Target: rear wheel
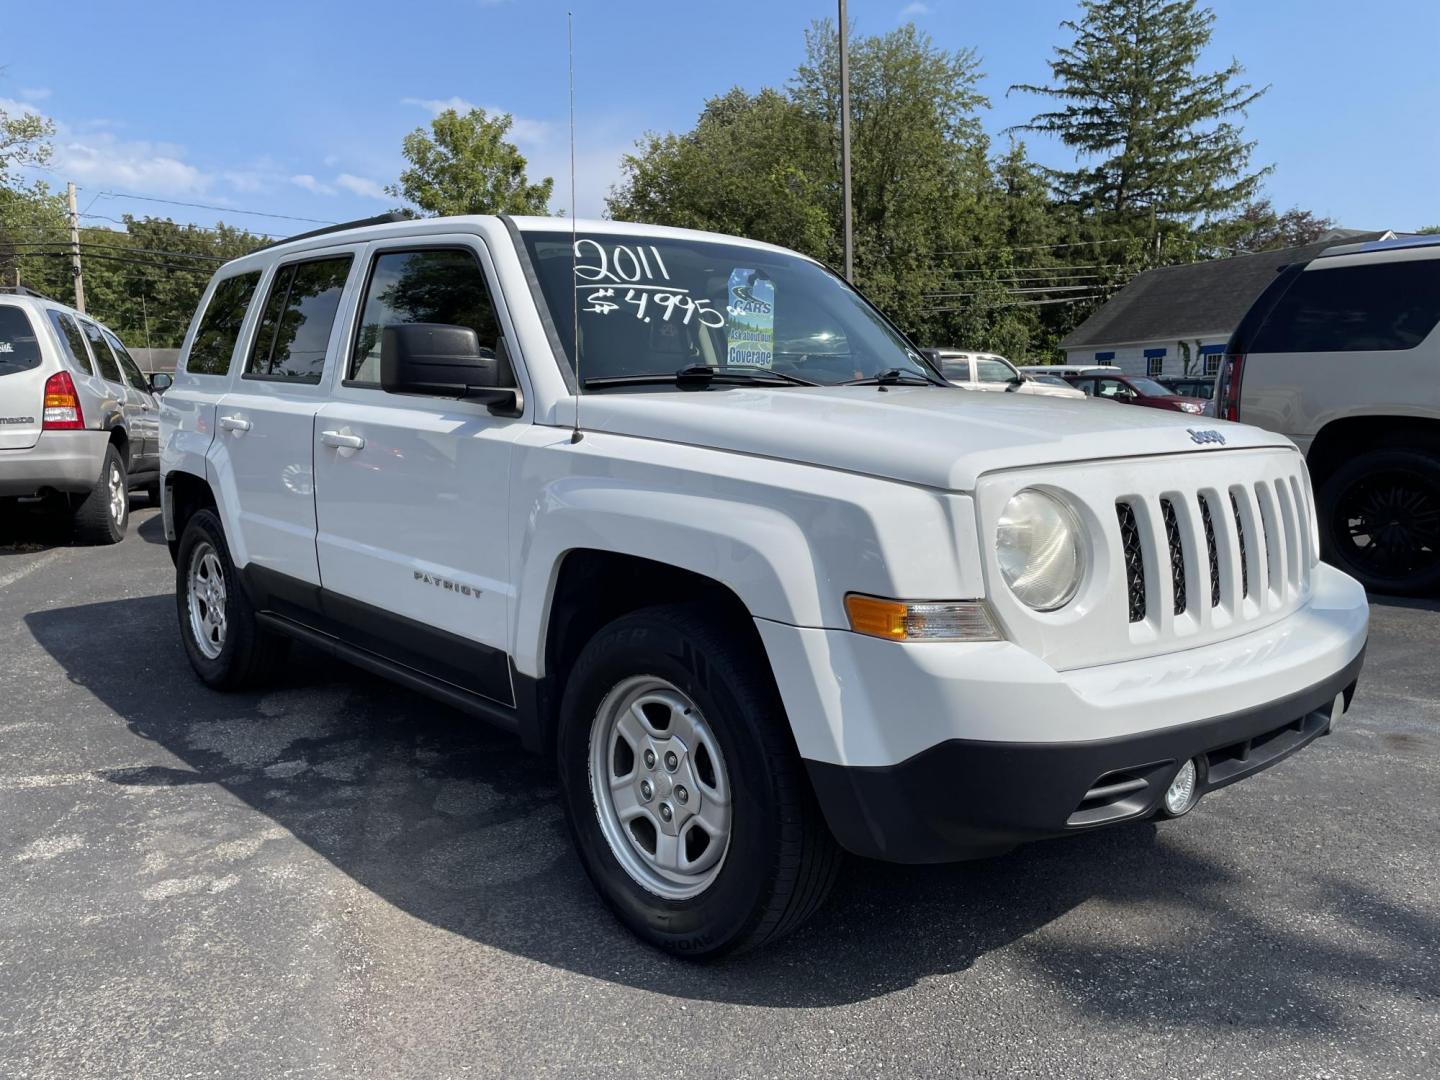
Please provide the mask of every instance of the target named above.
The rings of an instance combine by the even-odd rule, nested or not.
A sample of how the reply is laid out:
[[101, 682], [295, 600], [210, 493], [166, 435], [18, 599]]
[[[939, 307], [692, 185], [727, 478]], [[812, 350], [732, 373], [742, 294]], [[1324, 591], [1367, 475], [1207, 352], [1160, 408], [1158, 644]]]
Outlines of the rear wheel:
[[567, 681], [557, 748], [562, 785], [576, 846], [594, 885], [623, 922], [643, 939], [678, 955], [708, 959], [778, 938], [807, 919], [826, 897], [838, 870], [840, 853], [821, 818], [764, 661], [738, 634], [721, 629], [697, 607], [678, 605], [640, 611], [610, 623], [586, 645]]
[[81, 543], [102, 545], [118, 543], [124, 538], [128, 523], [129, 501], [126, 467], [113, 442], [106, 449], [100, 474], [91, 490], [74, 509], [73, 518], [75, 537]]
[[1391, 448], [1370, 451], [1345, 463], [1322, 484], [1318, 498], [1322, 546], [1325, 559], [1349, 573], [1374, 592], [1410, 595], [1440, 590], [1440, 455], [1421, 449]]
[[278, 669], [290, 641], [261, 627], [233, 566], [218, 518], [209, 510], [199, 510], [189, 518], [179, 543], [176, 561], [176, 599], [182, 639], [193, 668], [205, 683], [217, 689], [236, 690], [263, 683]]

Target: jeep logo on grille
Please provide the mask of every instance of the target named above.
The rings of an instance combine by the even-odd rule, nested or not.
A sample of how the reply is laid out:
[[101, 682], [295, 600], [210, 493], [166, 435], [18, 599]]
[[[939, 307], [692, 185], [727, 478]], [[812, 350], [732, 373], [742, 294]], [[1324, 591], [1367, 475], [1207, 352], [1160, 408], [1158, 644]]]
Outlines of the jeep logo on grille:
[[1192, 441], [1197, 444], [1218, 444], [1223, 445], [1226, 441], [1223, 435], [1218, 431], [1211, 429], [1198, 430], [1194, 429], [1187, 429]]

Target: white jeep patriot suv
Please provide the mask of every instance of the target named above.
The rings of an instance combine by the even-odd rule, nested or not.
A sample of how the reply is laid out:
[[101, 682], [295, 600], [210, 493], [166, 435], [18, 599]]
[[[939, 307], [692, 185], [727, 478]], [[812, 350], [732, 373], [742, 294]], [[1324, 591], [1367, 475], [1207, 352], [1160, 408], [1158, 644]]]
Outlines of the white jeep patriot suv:
[[606, 902], [643, 938], [682, 955], [711, 956], [777, 937], [814, 911], [836, 875], [841, 850], [908, 863], [963, 859], [1130, 819], [1184, 814], [1200, 795], [1266, 768], [1327, 732], [1349, 703], [1362, 662], [1369, 611], [1359, 585], [1319, 560], [1306, 466], [1289, 439], [1254, 428], [1151, 410], [1098, 410], [1088, 403], [950, 389], [881, 313], [821, 264], [779, 248], [729, 237], [608, 222], [469, 217], [358, 224], [299, 237], [225, 265], [205, 292], [161, 421], [164, 522], [176, 562], [179, 625], [194, 669], [212, 687], [238, 687], [261, 677], [296, 638], [517, 732], [525, 747], [555, 755], [577, 851]]

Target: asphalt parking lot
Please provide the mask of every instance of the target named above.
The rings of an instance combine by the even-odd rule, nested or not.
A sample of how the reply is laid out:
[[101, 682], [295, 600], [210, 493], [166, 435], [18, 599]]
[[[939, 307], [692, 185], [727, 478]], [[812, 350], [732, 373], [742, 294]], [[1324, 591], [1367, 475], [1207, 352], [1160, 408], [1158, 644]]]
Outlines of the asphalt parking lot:
[[175, 632], [172, 570], [155, 511], [137, 510], [126, 542], [104, 550], [68, 547], [32, 520], [0, 522], [0, 1076], [11, 1077], [715, 1077], [854, 1076], [1435, 1077], [1440, 1067], [1440, 603], [1376, 604], [1368, 661], [1354, 707], [1337, 733], [1264, 775], [1213, 795], [1182, 822], [1134, 824], [969, 865], [913, 869], [853, 861], [822, 914], [778, 948], [713, 966], [687, 966], [637, 944], [604, 911], [568, 848], [551, 769], [501, 734], [336, 662], [297, 649], [288, 679], [265, 693], [223, 697], [193, 679]]

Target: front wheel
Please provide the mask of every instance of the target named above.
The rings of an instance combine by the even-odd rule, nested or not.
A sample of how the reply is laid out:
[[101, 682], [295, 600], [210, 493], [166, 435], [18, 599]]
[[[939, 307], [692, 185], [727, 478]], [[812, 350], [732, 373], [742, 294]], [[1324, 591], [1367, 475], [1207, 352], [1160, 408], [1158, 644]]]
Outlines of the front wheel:
[[1321, 486], [1317, 499], [1323, 553], [1326, 560], [1353, 575], [1370, 591], [1407, 595], [1424, 594], [1440, 589], [1440, 455], [1421, 449], [1393, 448], [1366, 452], [1340, 466]]
[[576, 846], [591, 880], [618, 917], [640, 937], [673, 953], [694, 958], [716, 957], [777, 938], [802, 923], [822, 903], [838, 871], [840, 854], [816, 806], [763, 658], [735, 632], [726, 632], [695, 607], [679, 605], [636, 612], [607, 625], [585, 646], [567, 682], [557, 748], [562, 786]]

